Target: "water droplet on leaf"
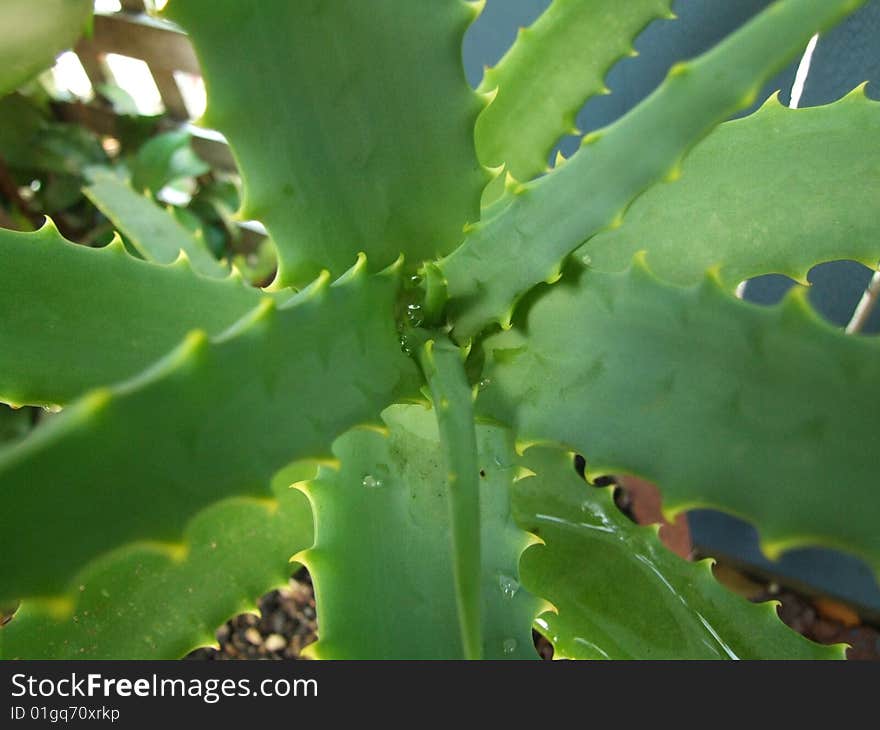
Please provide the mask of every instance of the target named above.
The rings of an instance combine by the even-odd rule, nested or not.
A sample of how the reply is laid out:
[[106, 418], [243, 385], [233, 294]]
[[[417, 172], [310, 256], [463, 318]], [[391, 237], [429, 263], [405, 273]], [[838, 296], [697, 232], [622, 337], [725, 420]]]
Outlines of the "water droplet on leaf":
[[423, 321], [422, 308], [420, 304], [411, 304], [407, 306], [407, 318], [411, 326], [416, 327], [420, 327]]
[[510, 655], [515, 651], [517, 647], [517, 643], [516, 639], [512, 638], [508, 638], [503, 641], [502, 647], [504, 655]]
[[382, 481], [374, 476], [369, 474], [364, 476], [362, 482], [362, 486], [366, 488], [377, 488], [382, 486]]
[[513, 598], [519, 589], [520, 585], [518, 581], [511, 576], [504, 574], [499, 574], [499, 585], [503, 594], [507, 598]]
[[496, 455], [493, 459], [495, 465], [498, 469], [505, 470], [513, 468], [514, 464], [507, 460], [503, 460], [500, 456]]

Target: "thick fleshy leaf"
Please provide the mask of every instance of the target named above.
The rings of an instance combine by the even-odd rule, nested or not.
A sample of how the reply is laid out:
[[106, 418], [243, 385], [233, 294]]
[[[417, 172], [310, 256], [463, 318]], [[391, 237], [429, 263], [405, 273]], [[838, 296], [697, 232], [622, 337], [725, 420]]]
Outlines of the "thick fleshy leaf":
[[527, 450], [523, 463], [535, 474], [513, 484], [513, 508], [518, 522], [545, 542], [524, 552], [520, 565], [524, 587], [548, 599], [557, 609], [538, 618], [536, 624], [554, 645], [554, 657], [578, 659], [825, 659], [844, 658], [842, 648], [816, 645], [791, 630], [777, 617], [775, 603], [753, 604], [723, 588], [712, 575], [711, 560], [691, 564], [666, 549], [657, 537], [656, 528], [636, 526], [616, 508], [611, 488], [599, 489], [588, 485], [575, 473], [570, 453], [538, 447]]
[[[240, 166], [246, 188], [242, 216], [263, 220], [279, 250], [278, 285], [303, 285], [326, 266], [335, 276], [351, 266], [358, 251], [365, 251], [373, 266], [389, 266], [403, 251], [409, 267], [452, 250], [460, 238], [462, 225], [479, 217], [479, 197], [487, 176], [476, 160], [472, 128], [482, 103], [466, 83], [461, 62], [461, 39], [476, 11], [462, 0], [406, 0], [297, 0], [262, 0], [257, 4], [232, 0], [174, 0], [168, 14], [189, 31], [204, 70], [210, 100], [204, 122], [226, 134]], [[235, 43], [230, 43], [230, 29], [235, 28]]]
[[113, 383], [133, 376], [176, 346], [189, 331], [198, 328], [217, 335], [269, 296], [233, 277], [222, 280], [199, 277], [183, 260], [172, 266], [161, 266], [130, 257], [118, 241], [100, 250], [66, 242], [50, 223], [34, 234], [0, 230], [0, 400], [14, 404], [63, 405], [92, 388]]
[[280, 308], [269, 298], [213, 341], [197, 330], [168, 356], [137, 377], [118, 386], [91, 392], [23, 441], [0, 452], [0, 500], [16, 507], [0, 512], [0, 529], [5, 545], [0, 554], [0, 598], [54, 596], [68, 588], [75, 572], [98, 555], [133, 541], [175, 542], [191, 516], [209, 504], [228, 496], [265, 496], [270, 476], [289, 461], [326, 455], [335, 436], [356, 425], [375, 418], [391, 400], [417, 390], [415, 364], [401, 351], [392, 311], [399, 284], [396, 271], [368, 277], [364, 261], [331, 286], [324, 277]]
[[620, 228], [598, 234], [578, 251], [588, 256], [594, 269], [608, 271], [626, 269], [635, 251], [646, 250], [648, 266], [662, 279], [683, 284], [698, 282], [709, 268], [716, 267], [725, 285], [732, 288], [745, 279], [766, 273], [780, 273], [805, 282], [810, 267], [827, 260], [854, 259], [873, 268], [880, 259], [880, 244], [875, 213], [880, 185], [880, 103], [868, 100], [861, 89], [828, 106], [794, 110], [782, 106], [774, 97], [752, 116], [720, 126], [689, 155], [684, 164], [682, 178], [674, 184], [657, 185], [634, 202]]
[[478, 458], [473, 409], [473, 395], [464, 370], [465, 353], [445, 338], [428, 341], [420, 353], [419, 360], [429, 387], [436, 417], [446, 475], [445, 482], [447, 495], [455, 593], [465, 659], [480, 659], [482, 653], [481, 590], [480, 492]]
[[138, 544], [125, 547], [93, 563], [75, 577], [67, 594], [47, 599], [23, 602], [12, 622], [0, 630], [0, 659], [178, 659], [197, 646], [214, 643], [214, 630], [233, 614], [254, 609], [258, 596], [285, 583], [291, 573], [290, 556], [312, 543], [312, 518], [307, 499], [282, 478], [273, 484], [274, 496], [267, 499], [233, 498], [209, 507], [195, 516], [186, 527], [182, 544], [171, 551], [159, 545]]
[[[312, 503], [316, 526], [316, 546], [298, 558], [308, 566], [315, 585], [320, 641], [309, 650], [318, 658], [373, 658], [421, 659], [464, 658], [457, 610], [446, 483], [447, 475], [435, 414], [421, 405], [389, 407], [383, 415], [388, 431], [357, 429], [336, 441], [333, 452], [340, 461], [338, 469], [323, 466], [316, 480], [300, 485]], [[532, 620], [540, 612], [542, 603], [520, 588], [517, 565], [519, 556], [528, 543], [528, 536], [512, 522], [508, 488], [515, 474], [512, 436], [504, 428], [478, 426], [481, 551], [482, 634], [484, 658], [536, 659], [531, 637]]]
[[638, 263], [624, 274], [584, 273], [578, 282], [562, 282], [536, 298], [519, 328], [488, 338], [484, 345], [489, 362], [485, 377], [491, 381], [477, 400], [477, 413], [489, 414], [510, 425], [523, 441], [554, 441], [584, 454], [591, 474], [633, 473], [659, 484], [666, 508], [713, 507], [736, 514], [757, 525], [765, 548], [771, 555], [798, 544], [822, 543], [857, 553], [880, 569], [880, 535], [875, 524], [880, 505], [876, 484], [876, 455], [880, 439], [873, 425], [880, 402], [880, 339], [848, 336], [820, 320], [806, 302], [805, 288], [798, 288], [778, 307], [764, 308], [737, 300], [712, 279], [688, 289], [662, 284]]
[[651, 20], [670, 16], [671, 0], [630, 0], [624, 4], [617, 0], [555, 0], [531, 27], [521, 30], [515, 43], [495, 67], [486, 70], [478, 91], [495, 94], [493, 100], [479, 116], [476, 127], [477, 150], [482, 162], [489, 167], [504, 166], [517, 180], [528, 181], [546, 171], [550, 149], [561, 137], [574, 131], [576, 114], [588, 98], [606, 92], [604, 76], [615, 62], [632, 52], [632, 40]]
[[0, 81], [0, 96], [7, 94], [52, 64], [57, 53], [71, 47], [86, 29], [93, 12], [93, 0], [42, 0], [36, 13], [33, 0], [4, 0], [0, 8]]
[[145, 259], [165, 264], [173, 263], [183, 251], [195, 270], [207, 276], [219, 277], [228, 276], [229, 270], [215, 259], [201, 236], [193, 233], [178, 222], [172, 214], [158, 206], [154, 201], [137, 192], [113, 171], [92, 167], [89, 171], [90, 184], [83, 191], [91, 201], [114, 225]]
[[505, 322], [517, 298], [542, 281], [555, 279], [565, 256], [603, 229], [619, 225], [632, 200], [659, 181], [679, 176], [682, 157], [701, 139], [737, 111], [750, 106], [763, 82], [803, 49], [814, 32], [828, 26], [859, 6], [863, 0], [780, 0], [713, 49], [694, 61], [675, 65], [663, 85], [635, 109], [608, 128], [585, 137], [583, 147], [571, 160], [537, 181], [516, 186], [486, 211], [483, 220], [472, 229], [462, 245], [440, 263], [451, 299], [450, 314], [458, 338], [471, 337], [493, 321]]

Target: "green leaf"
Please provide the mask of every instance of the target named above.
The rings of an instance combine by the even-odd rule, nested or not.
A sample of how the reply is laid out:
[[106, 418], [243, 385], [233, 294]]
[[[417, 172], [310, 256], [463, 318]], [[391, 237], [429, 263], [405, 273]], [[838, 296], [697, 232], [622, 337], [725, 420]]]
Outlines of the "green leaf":
[[535, 474], [514, 483], [512, 499], [517, 522], [545, 542], [524, 551], [520, 564], [524, 587], [552, 602], [557, 611], [544, 614], [535, 622], [553, 643], [556, 658], [587, 659], [823, 659], [843, 658], [842, 646], [826, 647], [810, 642], [784, 625], [776, 614], [776, 602], [753, 604], [723, 588], [712, 575], [711, 560], [691, 564], [667, 550], [657, 537], [656, 527], [637, 527], [615, 507], [612, 488], [599, 489], [587, 485], [574, 471], [571, 454], [558, 450], [532, 448], [525, 453], [524, 464]]
[[237, 254], [233, 256], [233, 265], [241, 271], [243, 277], [255, 285], [264, 284], [271, 281], [277, 268], [277, 261], [274, 247], [270, 239], [266, 238], [259, 242], [255, 251], [247, 254]]
[[140, 116], [140, 112], [136, 102], [130, 93], [115, 83], [108, 82], [99, 84], [94, 88], [101, 96], [109, 102], [112, 107], [115, 114], [122, 116], [136, 117]]
[[145, 259], [168, 265], [175, 261], [183, 250], [195, 270], [206, 276], [217, 277], [227, 276], [230, 271], [215, 259], [200, 236], [193, 234], [170, 214], [148, 198], [132, 189], [130, 185], [111, 170], [96, 167], [89, 170], [90, 185], [83, 190], [86, 196], [113, 224]]
[[90, 22], [93, 10], [93, 0], [41, 0], [39, 10], [35, 12], [33, 0], [4, 0], [0, 9], [0, 39], [0, 96], [9, 93], [44, 69], [51, 66], [57, 53], [73, 46]]
[[196, 515], [186, 527], [182, 545], [172, 551], [157, 545], [138, 544], [125, 547], [93, 563], [73, 579], [73, 585], [66, 595], [24, 602], [9, 625], [0, 630], [0, 657], [8, 659], [177, 659], [198, 646], [214, 643], [214, 630], [234, 614], [254, 609], [257, 597], [286, 582], [291, 572], [290, 556], [312, 543], [312, 521], [307, 499], [299, 492], [289, 488], [289, 481], [275, 479], [272, 499], [232, 498], [209, 507]]
[[21, 171], [22, 175], [43, 178], [47, 172], [65, 175], [80, 176], [86, 166], [107, 163], [108, 159], [96, 134], [78, 125], [52, 122], [46, 111], [33, 99], [17, 93], [0, 99], [0, 155], [11, 170]]
[[832, 105], [794, 110], [781, 106], [775, 97], [750, 117], [722, 125], [692, 151], [684, 164], [682, 179], [675, 184], [655, 186], [632, 205], [621, 227], [595, 236], [578, 253], [589, 256], [593, 269], [607, 271], [624, 270], [637, 250], [646, 250], [650, 269], [662, 279], [683, 284], [698, 282], [709, 268], [716, 267], [724, 284], [731, 289], [749, 277], [776, 272], [804, 282], [810, 268], [820, 262], [841, 259], [855, 259], [873, 268], [880, 258], [875, 215], [876, 191], [880, 185], [880, 103], [866, 99], [862, 87]]
[[38, 207], [48, 216], [62, 212], [75, 205], [83, 198], [81, 180], [74, 175], [51, 175], [42, 186], [35, 197]]
[[35, 167], [33, 144], [40, 132], [48, 126], [47, 113], [33, 100], [17, 92], [0, 98], [0, 154], [8, 166], [12, 168]]
[[0, 555], [0, 598], [51, 596], [67, 589], [76, 570], [98, 555], [132, 541], [172, 542], [179, 540], [188, 518], [207, 505], [228, 496], [265, 496], [270, 476], [289, 461], [326, 455], [334, 438], [349, 428], [374, 418], [391, 399], [416, 392], [416, 367], [400, 348], [392, 310], [400, 282], [396, 270], [368, 277], [365, 260], [331, 286], [324, 277], [280, 307], [266, 297], [256, 309], [212, 341], [201, 331], [192, 332], [181, 346], [139, 376], [120, 385], [91, 392], [20, 443], [0, 452], [0, 498], [16, 508], [0, 512], [0, 529], [5, 546]]
[[714, 507], [740, 516], [758, 526], [764, 549], [773, 556], [795, 545], [822, 543], [862, 555], [880, 570], [880, 533], [877, 528], [876, 458], [880, 437], [873, 426], [880, 403], [880, 339], [850, 336], [821, 321], [806, 302], [805, 289], [798, 287], [779, 307], [765, 308], [735, 300], [712, 277], [692, 288], [678, 288], [658, 282], [640, 263], [622, 275], [584, 272], [579, 282], [563, 282], [535, 299], [520, 328], [486, 339], [489, 386], [481, 392], [476, 411], [513, 426], [520, 440], [558, 442], [585, 455], [590, 474], [634, 473], [658, 484], [670, 512], [696, 507]]
[[440, 263], [452, 302], [449, 313], [458, 339], [470, 337], [494, 320], [505, 323], [516, 300], [537, 283], [557, 278], [563, 257], [604, 228], [617, 226], [634, 198], [661, 180], [677, 176], [682, 158], [694, 144], [737, 111], [750, 106], [763, 83], [806, 46], [813, 33], [828, 26], [862, 4], [862, 0], [780, 0], [713, 49], [692, 62], [677, 64], [657, 91], [619, 121], [585, 138], [583, 148], [568, 162], [537, 181], [515, 186], [508, 194], [484, 212], [484, 219], [472, 229], [462, 245]]
[[[336, 440], [333, 450], [340, 462], [338, 469], [323, 466], [314, 482], [298, 485], [309, 495], [316, 521], [316, 546], [298, 558], [309, 567], [315, 587], [320, 640], [308, 650], [317, 658], [400, 659], [464, 659], [455, 594], [445, 467], [435, 413], [420, 406], [393, 406], [383, 413], [387, 431], [357, 429]], [[515, 473], [512, 436], [504, 428], [477, 426], [480, 474], [482, 633], [484, 658], [536, 659], [531, 636], [532, 619], [542, 610], [540, 602], [519, 586], [517, 562], [529, 539], [512, 521], [508, 490]]]
[[388, 266], [403, 252], [411, 269], [422, 260], [449, 252], [459, 240], [463, 224], [479, 216], [479, 197], [487, 176], [476, 160], [472, 127], [482, 103], [465, 81], [461, 59], [461, 39], [476, 10], [463, 1], [357, 0], [264, 0], [258, 4], [227, 0], [176, 0], [169, 6], [169, 15], [189, 31], [204, 70], [210, 100], [204, 122], [227, 135], [246, 183], [242, 217], [263, 220], [279, 250], [278, 285], [302, 285], [326, 267], [335, 275], [352, 265], [357, 252], [364, 251], [374, 266]]
[[464, 370], [465, 353], [446, 338], [426, 342], [418, 357], [429, 387], [437, 421], [446, 473], [445, 477], [455, 590], [464, 655], [468, 659], [480, 659], [482, 653], [480, 591], [481, 567], [479, 471], [471, 389]]
[[78, 125], [62, 123], [60, 124], [49, 124], [34, 141], [33, 159], [40, 169], [82, 177], [85, 167], [92, 165], [104, 164], [109, 161], [96, 135], [89, 130]]
[[603, 77], [615, 62], [633, 52], [632, 39], [654, 19], [671, 17], [671, 0], [631, 0], [623, 4], [617, 0], [555, 0], [530, 28], [521, 30], [515, 43], [496, 66], [487, 70], [477, 91], [495, 96], [478, 117], [475, 134], [480, 161], [491, 168], [503, 165], [517, 180], [529, 181], [546, 171], [551, 148], [563, 135], [576, 133], [575, 117], [588, 98], [607, 92]]
[[197, 156], [190, 144], [191, 134], [185, 129], [177, 129], [157, 135], [140, 147], [130, 165], [132, 174], [131, 183], [135, 190], [142, 193], [148, 191], [156, 193], [167, 185], [183, 178], [200, 176], [210, 171], [210, 166]]
[[268, 295], [246, 286], [233, 276], [221, 281], [196, 275], [184, 260], [172, 266], [161, 266], [130, 257], [118, 241], [103, 249], [94, 249], [66, 242], [51, 223], [31, 234], [0, 229], [0, 374], [0, 400], [13, 404], [64, 405], [91, 388], [117, 382], [135, 375], [179, 343], [186, 333], [195, 328], [218, 334], [260, 303]]
[[[186, 209], [177, 208], [176, 211], [186, 210], [200, 221], [199, 227], [204, 229], [207, 241], [211, 244], [212, 250], [221, 252], [231, 248], [236, 251], [242, 241], [242, 229], [236, 216], [236, 212], [240, 205], [240, 198], [236, 184], [229, 180], [219, 180], [212, 177], [205, 181], [201, 181]], [[260, 257], [265, 257], [269, 269], [261, 280], [272, 276], [276, 267], [275, 248], [269, 239], [264, 238], [259, 244], [267, 250], [258, 252]], [[233, 263], [245, 274], [245, 269], [233, 258]], [[254, 248], [247, 244], [244, 248]]]

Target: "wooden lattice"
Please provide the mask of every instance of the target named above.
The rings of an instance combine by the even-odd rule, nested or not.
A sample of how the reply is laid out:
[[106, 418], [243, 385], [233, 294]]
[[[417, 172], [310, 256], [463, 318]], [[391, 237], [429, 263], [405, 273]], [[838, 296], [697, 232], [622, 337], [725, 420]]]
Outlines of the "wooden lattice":
[[[199, 64], [188, 37], [172, 24], [152, 18], [146, 14], [143, 0], [122, 0], [122, 11], [110, 14], [95, 14], [93, 35], [81, 40], [74, 50], [94, 87], [98, 88], [108, 80], [104, 58], [109, 52], [138, 59], [146, 63], [159, 91], [170, 124], [188, 124], [192, 122], [174, 72], [181, 72], [201, 77]], [[68, 103], [59, 105], [59, 113], [64, 118], [84, 125], [103, 135], [113, 135], [117, 125], [116, 116], [105, 107], [97, 104]], [[193, 145], [197, 153], [216, 169], [235, 172], [235, 163], [228, 147], [215, 133], [190, 126], [193, 136]]]

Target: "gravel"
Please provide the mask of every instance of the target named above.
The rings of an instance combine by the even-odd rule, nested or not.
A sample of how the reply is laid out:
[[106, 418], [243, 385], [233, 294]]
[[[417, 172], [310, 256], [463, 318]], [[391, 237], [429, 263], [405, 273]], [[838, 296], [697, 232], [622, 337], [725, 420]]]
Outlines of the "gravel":
[[220, 648], [203, 647], [192, 652], [185, 658], [205, 660], [250, 659], [300, 659], [303, 648], [316, 640], [316, 616], [314, 594], [310, 578], [306, 570], [302, 569], [292, 577], [285, 588], [271, 592], [262, 597], [259, 602], [260, 615], [247, 613], [236, 616], [221, 627], [216, 634]]

